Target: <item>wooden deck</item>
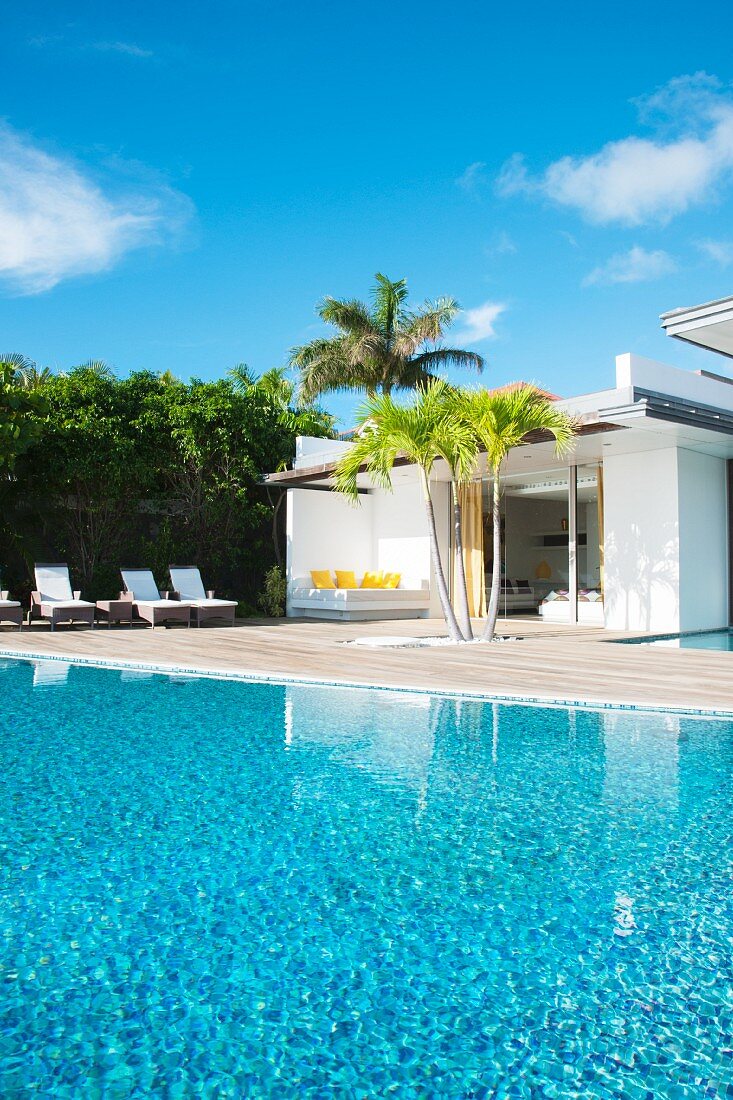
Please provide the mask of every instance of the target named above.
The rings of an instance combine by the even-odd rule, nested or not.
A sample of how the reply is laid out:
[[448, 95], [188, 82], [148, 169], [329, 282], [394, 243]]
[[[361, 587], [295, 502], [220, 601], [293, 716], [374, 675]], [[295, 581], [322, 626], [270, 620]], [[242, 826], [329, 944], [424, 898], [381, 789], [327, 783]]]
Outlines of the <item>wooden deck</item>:
[[335, 623], [286, 620], [239, 621], [234, 628], [204, 627], [200, 629], [127, 627], [59, 628], [53, 634], [44, 623], [22, 631], [0, 628], [0, 650], [116, 662], [138, 662], [212, 672], [236, 672], [321, 680], [352, 684], [491, 694], [537, 699], [629, 704], [690, 709], [733, 711], [733, 653], [611, 644], [619, 635], [588, 627], [547, 624], [537, 620], [513, 618], [500, 622], [500, 632], [519, 636], [521, 640], [491, 645], [425, 649], [366, 649], [342, 644], [357, 637], [381, 635], [427, 636], [445, 633], [441, 620], [364, 623]]

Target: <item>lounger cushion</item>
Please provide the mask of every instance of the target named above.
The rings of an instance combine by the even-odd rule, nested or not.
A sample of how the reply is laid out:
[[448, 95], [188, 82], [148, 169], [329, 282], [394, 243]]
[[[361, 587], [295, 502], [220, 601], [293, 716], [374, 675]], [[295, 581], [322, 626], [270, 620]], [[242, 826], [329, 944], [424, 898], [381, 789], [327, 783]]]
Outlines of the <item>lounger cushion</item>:
[[54, 610], [71, 611], [77, 610], [78, 611], [91, 609], [95, 609], [95, 604], [87, 601], [61, 600], [54, 600], [42, 600], [41, 605], [41, 617], [48, 618], [52, 617]]
[[198, 567], [184, 567], [170, 566], [170, 575], [174, 591], [180, 594], [181, 599], [188, 601], [193, 601], [206, 598], [206, 592]]
[[20, 602], [16, 601], [8, 600], [0, 600], [0, 609], [5, 608], [16, 608], [21, 606]]
[[159, 600], [160, 595], [151, 570], [145, 569], [121, 569], [121, 573], [125, 587], [133, 596], [136, 601], [142, 600], [147, 603]]
[[135, 599], [134, 602], [136, 606], [140, 607], [160, 609], [172, 609], [189, 608], [192, 604], [188, 601], [184, 602], [164, 599], [148, 600], [143, 600]]
[[57, 601], [62, 600], [73, 601], [73, 591], [71, 585], [68, 568], [65, 564], [55, 564], [49, 565], [37, 564], [34, 569], [36, 581], [36, 587], [40, 594], [42, 601]]
[[207, 608], [228, 608], [232, 607], [236, 608], [237, 604], [236, 601], [214, 598], [202, 598], [200, 599], [188, 599], [184, 601], [194, 607]]

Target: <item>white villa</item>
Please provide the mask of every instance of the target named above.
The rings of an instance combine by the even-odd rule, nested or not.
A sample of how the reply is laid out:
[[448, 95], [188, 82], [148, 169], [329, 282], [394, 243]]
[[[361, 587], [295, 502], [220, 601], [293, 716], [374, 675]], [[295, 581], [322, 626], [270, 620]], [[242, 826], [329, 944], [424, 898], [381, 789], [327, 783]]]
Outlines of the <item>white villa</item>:
[[[580, 419], [580, 429], [571, 456], [558, 461], [550, 438], [530, 438], [509, 457], [503, 482], [501, 614], [539, 615], [551, 621], [603, 624], [609, 629], [671, 633], [727, 627], [731, 621], [731, 495], [733, 491], [733, 378], [704, 370], [686, 371], [626, 353], [617, 357], [615, 383], [607, 390], [557, 401]], [[360, 505], [355, 507], [332, 489], [334, 462], [350, 442], [300, 438], [294, 469], [268, 476], [267, 483], [287, 490], [288, 615], [354, 619], [441, 615], [431, 571], [424, 505], [415, 467], [403, 462], [393, 470], [393, 492], [375, 486], [366, 474], [360, 476]], [[465, 558], [475, 614], [482, 613], [492, 566], [487, 480], [485, 476], [467, 491], [464, 503]], [[662, 315], [662, 325], [670, 335], [733, 358], [733, 297]], [[358, 584], [367, 570], [400, 574], [397, 589], [316, 588], [310, 574], [315, 570], [353, 570]], [[449, 476], [445, 465], [435, 466], [432, 484], [443, 561], [449, 574], [453, 555]]]

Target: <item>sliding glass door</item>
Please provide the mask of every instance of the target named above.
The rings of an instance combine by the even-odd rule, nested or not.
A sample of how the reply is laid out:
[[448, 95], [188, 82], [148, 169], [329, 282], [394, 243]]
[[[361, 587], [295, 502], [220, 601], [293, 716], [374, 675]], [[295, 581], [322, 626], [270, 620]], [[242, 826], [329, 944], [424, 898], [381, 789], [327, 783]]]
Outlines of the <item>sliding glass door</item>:
[[[599, 466], [553, 468], [547, 471], [508, 475], [502, 482], [500, 615], [538, 616], [547, 622], [568, 623], [576, 621], [603, 624], [602, 583], [603, 553], [602, 475]], [[487, 601], [490, 595], [493, 549], [490, 501], [491, 485], [487, 480], [483, 487], [484, 538]]]

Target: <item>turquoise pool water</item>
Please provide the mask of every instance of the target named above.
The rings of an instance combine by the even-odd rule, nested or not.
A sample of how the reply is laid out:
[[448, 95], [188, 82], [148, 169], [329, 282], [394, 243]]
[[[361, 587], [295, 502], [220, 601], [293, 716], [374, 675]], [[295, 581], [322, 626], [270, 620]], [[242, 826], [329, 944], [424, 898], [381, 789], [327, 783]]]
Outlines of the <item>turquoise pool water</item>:
[[733, 1078], [733, 892], [731, 888], [733, 725], [723, 721], [637, 713], [505, 706], [385, 692], [248, 684], [7, 661], [0, 669], [2, 784], [0, 788], [0, 1093], [1, 1097], [631, 1097], [723, 1097]]
[[666, 636], [650, 640], [642, 639], [625, 639], [626, 644], [647, 644], [659, 647], [703, 649], [721, 651], [733, 651], [733, 631], [727, 630], [720, 630], [701, 633]]

